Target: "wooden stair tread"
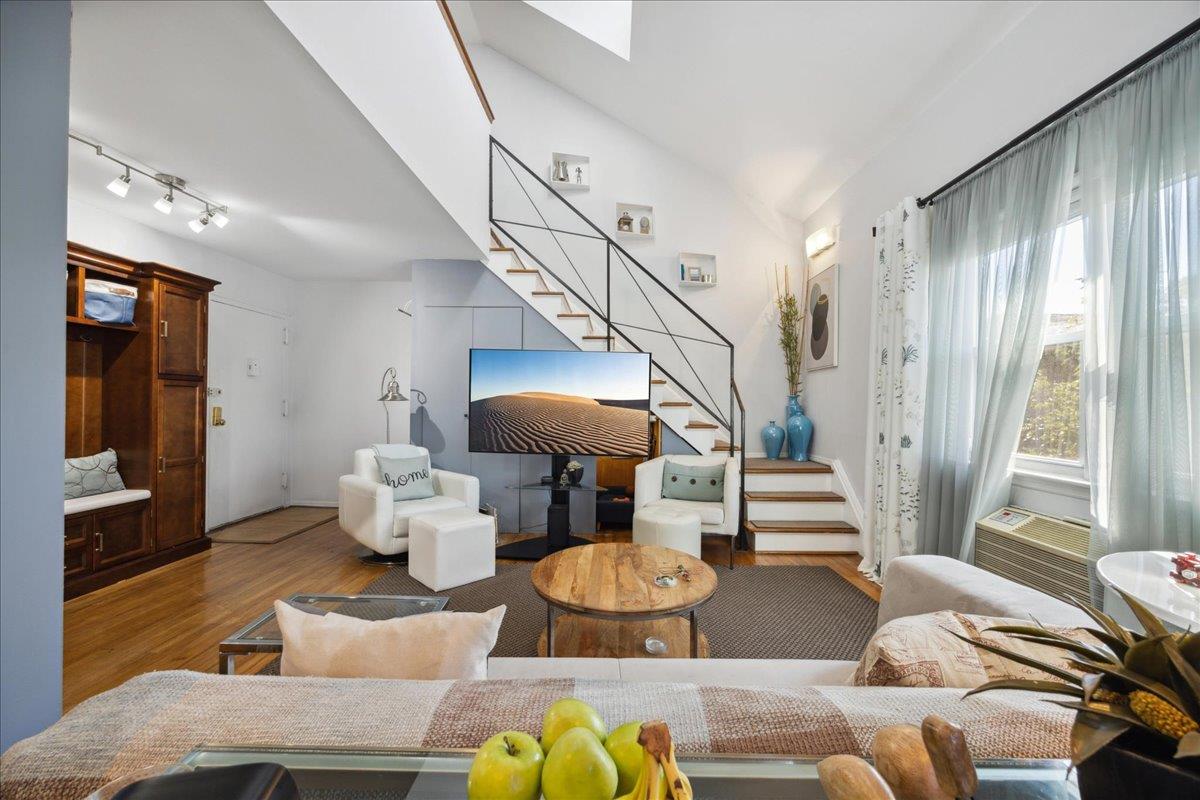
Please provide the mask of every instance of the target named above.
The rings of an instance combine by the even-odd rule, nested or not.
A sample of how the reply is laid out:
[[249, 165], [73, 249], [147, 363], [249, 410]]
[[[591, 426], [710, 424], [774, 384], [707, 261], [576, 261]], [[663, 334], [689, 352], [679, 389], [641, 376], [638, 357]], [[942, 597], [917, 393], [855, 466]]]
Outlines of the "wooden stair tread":
[[603, 335], [604, 334], [589, 334], [581, 337], [586, 340], [600, 340], [615, 339], [615, 337]]
[[505, 271], [509, 274], [538, 274], [539, 270], [535, 269], [525, 268], [509, 268]]
[[556, 315], [560, 318], [587, 318], [590, 316], [588, 312], [563, 312]]
[[690, 421], [684, 426], [688, 429], [717, 429], [717, 425], [711, 423], [699, 421]]
[[739, 446], [731, 448], [731, 443], [720, 440], [716, 440], [712, 449], [713, 452], [728, 452], [732, 450], [739, 452], [743, 449]]
[[830, 474], [833, 470], [829, 465], [810, 461], [794, 461], [783, 458], [775, 460], [764, 458], [746, 458], [745, 474], [772, 474], [781, 473]]
[[544, 290], [536, 290], [532, 292], [532, 295], [537, 296], [564, 296], [564, 292], [560, 291]]
[[668, 382], [664, 379], [651, 379], [651, 384], [656, 385], [664, 385]]
[[489, 249], [490, 252], [515, 252], [514, 248], [510, 247], [500, 246], [491, 246]]
[[819, 533], [858, 534], [858, 529], [854, 526], [843, 521], [832, 520], [828, 521], [763, 521], [747, 520], [746, 525], [747, 532], [792, 535], [815, 534]]
[[690, 402], [684, 401], [663, 401], [659, 403], [659, 407], [676, 408], [681, 408], [690, 407], [694, 404]]
[[748, 501], [795, 502], [844, 502], [845, 498], [835, 492], [825, 491], [747, 491], [744, 498]]

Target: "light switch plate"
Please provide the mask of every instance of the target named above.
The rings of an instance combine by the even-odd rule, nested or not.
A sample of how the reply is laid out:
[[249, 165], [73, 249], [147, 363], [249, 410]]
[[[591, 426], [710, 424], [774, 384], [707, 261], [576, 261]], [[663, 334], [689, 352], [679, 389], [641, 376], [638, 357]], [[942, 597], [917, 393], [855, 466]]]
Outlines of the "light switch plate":
[[261, 369], [259, 361], [254, 358], [249, 358], [247, 361], [247, 375], [250, 377], [258, 377], [261, 373]]

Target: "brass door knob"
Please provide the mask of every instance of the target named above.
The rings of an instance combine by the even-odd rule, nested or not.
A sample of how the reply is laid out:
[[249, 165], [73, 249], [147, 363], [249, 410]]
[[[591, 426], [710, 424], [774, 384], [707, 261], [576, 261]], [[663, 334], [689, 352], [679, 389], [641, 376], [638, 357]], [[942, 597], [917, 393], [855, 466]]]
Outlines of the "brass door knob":
[[212, 426], [217, 427], [226, 425], [228, 421], [223, 418], [222, 413], [223, 410], [221, 406], [212, 406]]

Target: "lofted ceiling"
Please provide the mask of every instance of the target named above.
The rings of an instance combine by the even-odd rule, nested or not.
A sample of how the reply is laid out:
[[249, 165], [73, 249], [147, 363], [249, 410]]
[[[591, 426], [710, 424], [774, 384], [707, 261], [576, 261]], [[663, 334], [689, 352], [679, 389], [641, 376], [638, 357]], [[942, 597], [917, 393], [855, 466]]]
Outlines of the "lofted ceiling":
[[186, 223], [200, 211], [196, 203], [177, 196], [175, 212], [166, 217], [151, 207], [163, 189], [136, 176], [124, 201], [104, 189], [120, 169], [77, 142], [69, 145], [69, 194], [73, 198], [296, 279], [385, 279], [403, 276], [414, 258], [479, 258], [479, 251], [417, 178], [262, 2], [119, 2], [76, 0], [73, 4], [70, 117], [71, 131], [89, 136], [139, 164], [186, 178], [191, 188], [229, 206], [229, 226], [193, 235]]
[[452, 3], [462, 31], [673, 151], [727, 180], [739, 191], [779, 213], [802, 221], [811, 213], [975, 59], [1002, 38], [1037, 2], [771, 2], [715, 0], [711, 2], [634, 1], [630, 60], [626, 61], [520, 0], [461, 0]]

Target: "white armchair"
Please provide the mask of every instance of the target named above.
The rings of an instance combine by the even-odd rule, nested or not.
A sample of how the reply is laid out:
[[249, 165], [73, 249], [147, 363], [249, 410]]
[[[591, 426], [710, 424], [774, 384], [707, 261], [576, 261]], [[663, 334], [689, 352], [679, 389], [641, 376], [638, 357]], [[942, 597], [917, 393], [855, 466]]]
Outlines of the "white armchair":
[[[339, 478], [339, 524], [344, 531], [373, 552], [362, 559], [372, 563], [406, 563], [409, 544], [408, 532], [410, 520], [423, 514], [457, 508], [479, 509], [479, 482], [476, 477], [431, 468], [435, 496], [429, 498], [394, 502], [392, 488], [383, 483], [373, 449], [365, 448], [354, 451], [353, 474]], [[425, 448], [412, 445], [388, 445], [390, 455], [401, 458], [429, 454]]]
[[[654, 506], [698, 513], [701, 521], [701, 533], [705, 535], [719, 535], [727, 538], [729, 550], [729, 565], [733, 567], [734, 541], [740, 525], [740, 464], [738, 459], [721, 456], [666, 455], [641, 463], [635, 469], [635, 485], [634, 512], [646, 506]], [[725, 465], [724, 495], [721, 502], [706, 502], [672, 499], [662, 497], [664, 465], [668, 459], [678, 464], [690, 466], [710, 466]]]

